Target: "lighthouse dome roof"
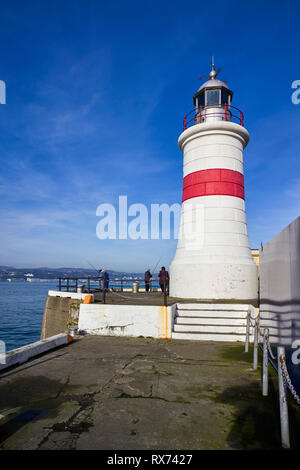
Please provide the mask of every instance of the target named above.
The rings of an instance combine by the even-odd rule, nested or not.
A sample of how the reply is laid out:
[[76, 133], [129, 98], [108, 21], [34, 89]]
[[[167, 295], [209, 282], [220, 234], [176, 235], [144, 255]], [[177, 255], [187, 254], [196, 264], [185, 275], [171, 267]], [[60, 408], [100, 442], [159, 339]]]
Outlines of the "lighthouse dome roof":
[[199, 89], [198, 92], [206, 88], [219, 88], [224, 87], [228, 89], [229, 91], [229, 88], [226, 83], [222, 81], [215, 78], [214, 79], [210, 79], [203, 83]]

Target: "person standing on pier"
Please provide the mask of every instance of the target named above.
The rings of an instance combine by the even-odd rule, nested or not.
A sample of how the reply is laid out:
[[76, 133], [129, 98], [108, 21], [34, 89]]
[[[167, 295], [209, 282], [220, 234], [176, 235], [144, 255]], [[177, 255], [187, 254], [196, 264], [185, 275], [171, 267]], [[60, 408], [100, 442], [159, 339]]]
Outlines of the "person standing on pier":
[[109, 275], [107, 271], [105, 270], [104, 269], [105, 281], [105, 287], [107, 291], [109, 287]]
[[158, 276], [159, 278], [159, 284], [163, 294], [164, 293], [168, 291], [169, 281], [169, 274], [165, 267], [163, 266], [160, 271]]
[[99, 272], [99, 279], [101, 280], [102, 290], [104, 289], [107, 290], [108, 288], [108, 284], [109, 280], [108, 273], [107, 274], [106, 270], [100, 269]]
[[145, 291], [148, 292], [149, 292], [150, 288], [150, 284], [152, 276], [151, 271], [150, 273], [150, 269], [148, 269], [145, 273], [144, 277], [145, 285]]

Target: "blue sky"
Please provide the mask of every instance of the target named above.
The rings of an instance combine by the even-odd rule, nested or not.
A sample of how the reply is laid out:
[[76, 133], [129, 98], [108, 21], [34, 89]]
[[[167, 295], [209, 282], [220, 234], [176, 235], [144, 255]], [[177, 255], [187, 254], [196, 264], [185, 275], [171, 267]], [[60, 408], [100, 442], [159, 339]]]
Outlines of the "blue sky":
[[87, 262], [114, 270], [141, 271], [159, 262], [169, 266], [175, 252], [177, 240], [99, 240], [96, 236], [96, 207], [102, 203], [116, 204], [119, 195], [128, 195], [128, 203], [179, 203], [182, 195], [182, 156], [177, 144], [184, 116], [193, 106], [193, 95], [201, 84], [197, 77], [209, 74], [211, 54], [215, 55], [216, 66], [222, 69], [220, 76], [234, 92], [233, 104], [245, 112], [245, 125], [250, 133], [250, 142], [245, 152], [245, 182], [248, 228], [251, 246], [258, 247], [261, 241], [266, 242], [300, 214], [300, 105], [291, 104], [292, 82], [300, 78], [299, 23], [299, 2], [223, 1], [210, 2], [167, 0], [136, 1], [58, 0], [2, 0], [0, 22], [0, 77], [7, 85], [7, 105], [0, 105], [0, 160], [1, 230], [0, 263], [19, 267], [58, 266], [88, 267]]

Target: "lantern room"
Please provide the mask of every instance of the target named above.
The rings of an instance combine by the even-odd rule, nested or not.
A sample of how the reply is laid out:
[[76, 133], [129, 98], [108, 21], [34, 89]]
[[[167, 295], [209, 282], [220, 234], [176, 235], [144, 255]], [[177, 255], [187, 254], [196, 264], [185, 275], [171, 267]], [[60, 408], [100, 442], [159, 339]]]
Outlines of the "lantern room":
[[233, 93], [224, 82], [216, 78], [217, 73], [213, 65], [212, 69], [209, 75], [209, 79], [202, 85], [194, 96], [194, 105], [196, 108], [212, 106], [226, 106], [224, 105], [230, 106], [232, 99]]
[[195, 108], [184, 117], [184, 130], [192, 125], [210, 122], [213, 121], [232, 121], [243, 126], [243, 121], [244, 119], [243, 112], [231, 104], [233, 93], [224, 81], [217, 79], [218, 71], [215, 70], [214, 64], [212, 61], [212, 67], [207, 81], [203, 83], [193, 98], [193, 101]]

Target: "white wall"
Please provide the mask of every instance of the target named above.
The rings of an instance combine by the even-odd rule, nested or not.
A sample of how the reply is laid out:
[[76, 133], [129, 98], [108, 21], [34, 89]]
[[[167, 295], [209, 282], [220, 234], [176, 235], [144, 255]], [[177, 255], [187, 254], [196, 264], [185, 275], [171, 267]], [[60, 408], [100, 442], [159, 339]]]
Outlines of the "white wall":
[[172, 327], [176, 310], [176, 305], [167, 307], [161, 306], [120, 305], [98, 304], [81, 304], [79, 316], [79, 331], [97, 335], [135, 336], [150, 336], [156, 338], [171, 338]]
[[270, 341], [282, 346], [289, 346], [296, 340], [300, 338], [300, 304], [299, 300], [300, 272], [300, 216], [263, 246], [263, 250], [260, 250], [260, 306], [261, 328], [269, 328]]

